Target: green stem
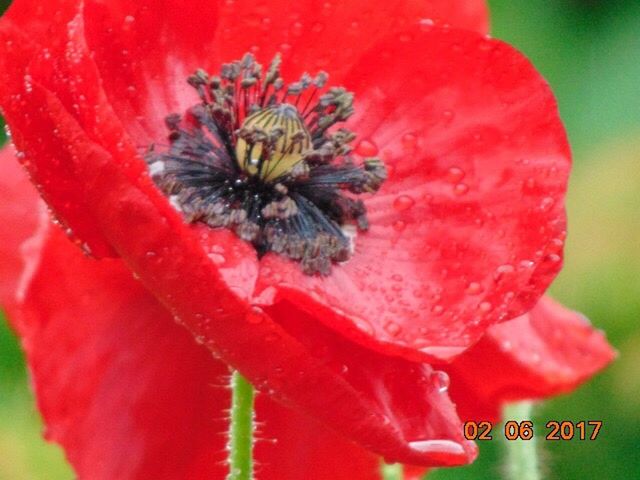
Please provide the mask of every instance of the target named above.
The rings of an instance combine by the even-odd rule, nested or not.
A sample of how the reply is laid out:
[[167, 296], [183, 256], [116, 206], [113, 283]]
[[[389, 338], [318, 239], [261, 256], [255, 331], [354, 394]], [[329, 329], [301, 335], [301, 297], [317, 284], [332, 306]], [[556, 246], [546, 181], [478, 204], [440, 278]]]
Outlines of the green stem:
[[226, 480], [253, 480], [253, 460], [252, 456], [253, 444], [254, 422], [254, 390], [251, 384], [239, 373], [235, 371], [231, 378], [232, 400], [230, 420], [228, 448], [229, 452], [229, 473]]
[[403, 480], [404, 476], [403, 475], [403, 469], [402, 464], [382, 464], [381, 469], [382, 476], [383, 480]]
[[[542, 480], [539, 466], [538, 451], [535, 435], [529, 440], [505, 440], [507, 458], [506, 463], [505, 476], [506, 480]], [[504, 415], [505, 421], [514, 420], [518, 422], [525, 420], [532, 420], [532, 410], [533, 404], [530, 402], [522, 402], [507, 406], [504, 411]]]

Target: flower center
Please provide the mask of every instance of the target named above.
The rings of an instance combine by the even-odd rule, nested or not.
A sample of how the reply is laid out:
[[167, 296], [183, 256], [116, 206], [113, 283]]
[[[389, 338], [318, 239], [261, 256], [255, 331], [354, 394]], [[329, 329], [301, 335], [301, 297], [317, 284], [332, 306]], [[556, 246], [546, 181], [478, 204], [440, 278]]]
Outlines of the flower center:
[[387, 175], [384, 163], [377, 157], [365, 158], [359, 165], [351, 155], [354, 133], [344, 128], [332, 128], [353, 114], [353, 94], [340, 87], [325, 88], [328, 75], [322, 71], [313, 78], [305, 73], [298, 82], [285, 85], [280, 75], [280, 56], [276, 56], [265, 73], [251, 54], [246, 54], [242, 60], [223, 65], [219, 76], [210, 76], [201, 69], [188, 78], [189, 84], [197, 90], [201, 101], [182, 115], [172, 114], [166, 118], [170, 145], [166, 151], [158, 151], [152, 144], [146, 157], [152, 178], [189, 222], [203, 222], [212, 227], [227, 227], [255, 247], [259, 256], [274, 252], [299, 262], [306, 274], [329, 274], [333, 263], [348, 260], [354, 251], [352, 225], [361, 231], [368, 230], [365, 205], [356, 195], [377, 192]]

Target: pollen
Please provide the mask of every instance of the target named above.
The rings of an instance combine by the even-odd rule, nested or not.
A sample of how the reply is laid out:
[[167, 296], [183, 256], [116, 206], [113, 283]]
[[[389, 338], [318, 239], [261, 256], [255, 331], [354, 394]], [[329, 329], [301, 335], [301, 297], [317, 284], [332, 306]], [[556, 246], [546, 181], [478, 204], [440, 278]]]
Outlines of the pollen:
[[305, 72], [297, 82], [286, 84], [280, 75], [280, 55], [276, 56], [266, 72], [250, 53], [241, 59], [221, 66], [220, 75], [212, 76], [200, 69], [187, 79], [201, 100], [183, 113], [173, 113], [166, 118], [169, 145], [166, 149], [151, 144], [146, 155], [150, 176], [188, 223], [205, 223], [212, 228], [228, 228], [253, 245], [259, 257], [271, 253], [281, 255], [299, 263], [304, 273], [311, 275], [328, 275], [336, 264], [347, 261], [355, 254], [354, 242], [358, 232], [365, 233], [369, 226], [365, 205], [359, 195], [372, 195], [381, 187], [388, 173], [380, 158], [353, 156], [351, 144], [357, 135], [340, 125], [353, 114], [354, 95], [342, 87], [326, 87], [328, 75], [322, 71], [313, 77]]

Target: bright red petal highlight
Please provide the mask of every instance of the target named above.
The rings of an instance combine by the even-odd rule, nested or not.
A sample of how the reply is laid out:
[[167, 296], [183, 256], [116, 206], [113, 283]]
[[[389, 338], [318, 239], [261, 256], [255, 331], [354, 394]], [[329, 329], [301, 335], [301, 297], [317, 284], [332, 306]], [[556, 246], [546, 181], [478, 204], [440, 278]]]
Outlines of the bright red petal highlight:
[[459, 357], [446, 369], [451, 373], [452, 383], [451, 393], [464, 420], [499, 420], [502, 405], [507, 402], [528, 399], [542, 399], [571, 391], [604, 368], [615, 358], [616, 353], [608, 343], [603, 333], [591, 326], [584, 316], [563, 307], [548, 297], [544, 297], [531, 312], [516, 319], [491, 327], [479, 343]]
[[521, 54], [503, 43], [473, 33], [435, 28], [429, 31], [413, 30], [400, 41], [393, 37], [370, 52], [344, 82], [356, 92], [356, 114], [350, 123], [362, 138], [355, 154], [383, 156], [392, 172], [380, 191], [366, 202], [371, 229], [355, 238], [356, 251], [351, 260], [334, 268], [330, 278], [305, 276], [296, 265], [272, 254], [264, 258], [258, 290], [262, 290], [264, 303], [286, 298], [343, 334], [376, 349], [418, 360], [452, 358], [477, 341], [489, 325], [524, 313], [544, 291], [560, 268], [565, 228], [564, 197], [570, 165], [569, 147], [553, 96], [544, 80]]

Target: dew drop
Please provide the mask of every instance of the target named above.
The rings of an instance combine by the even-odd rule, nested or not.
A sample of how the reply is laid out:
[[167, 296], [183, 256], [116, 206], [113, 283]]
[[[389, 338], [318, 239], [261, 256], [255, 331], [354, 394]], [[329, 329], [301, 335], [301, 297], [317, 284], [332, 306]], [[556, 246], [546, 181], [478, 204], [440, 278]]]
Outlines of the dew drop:
[[369, 157], [377, 155], [379, 150], [376, 144], [369, 140], [363, 139], [358, 145], [354, 151], [359, 155], [365, 157]]
[[548, 262], [553, 263], [557, 263], [561, 262], [562, 259], [561, 256], [560, 256], [556, 254], [550, 254], [544, 259]]
[[222, 255], [218, 253], [209, 253], [208, 256], [215, 264], [220, 266], [225, 264], [224, 263], [226, 262], [226, 258]]
[[536, 263], [530, 260], [523, 260], [520, 262], [520, 266], [524, 269], [530, 269], [534, 267], [535, 264]]
[[423, 18], [418, 21], [420, 28], [422, 31], [427, 31], [431, 29], [434, 25], [434, 21], [432, 19], [428, 18]]
[[263, 309], [257, 306], [252, 306], [249, 311], [246, 318], [248, 323], [255, 325], [262, 323], [263, 319]]
[[444, 440], [417, 440], [408, 442], [408, 446], [414, 450], [423, 453], [439, 453], [453, 455], [460, 455], [464, 454], [464, 448], [459, 444], [453, 441], [442, 439]]
[[446, 180], [451, 183], [456, 184], [460, 182], [465, 176], [465, 171], [458, 167], [451, 167], [447, 172], [446, 176]]
[[401, 331], [401, 327], [396, 323], [392, 321], [391, 321], [386, 324], [384, 328], [387, 332], [388, 333], [393, 336], [397, 336], [400, 332]]
[[303, 34], [303, 30], [304, 28], [302, 23], [300, 22], [294, 22], [291, 27], [291, 31], [294, 36], [300, 36]]
[[454, 186], [454, 193], [459, 196], [465, 195], [469, 190], [469, 186], [463, 183], [459, 183]]
[[405, 150], [410, 151], [415, 149], [417, 142], [417, 138], [414, 134], [408, 133], [403, 136], [401, 140], [403, 146]]
[[466, 292], [471, 295], [476, 295], [482, 292], [483, 289], [480, 283], [476, 282], [473, 282], [469, 283], [466, 289]]
[[400, 195], [394, 200], [393, 205], [396, 211], [402, 212], [407, 210], [411, 208], [415, 204], [415, 200], [411, 196], [407, 195]]
[[495, 281], [499, 281], [506, 275], [512, 274], [515, 270], [514, 266], [510, 264], [503, 264], [498, 267], [495, 272], [494, 277]]
[[287, 43], [284, 43], [280, 45], [280, 52], [284, 55], [286, 55], [291, 51], [292, 47], [291, 45]]
[[443, 393], [447, 392], [450, 384], [450, 380], [448, 374], [445, 372], [436, 370], [431, 373], [430, 379], [431, 383], [436, 389], [439, 393]]
[[431, 309], [431, 312], [435, 315], [439, 316], [440, 314], [441, 316], [444, 311], [444, 307], [442, 305], [436, 304], [438, 305], [434, 305]]
[[541, 201], [540, 205], [540, 209], [544, 212], [548, 211], [552, 208], [555, 203], [555, 199], [551, 197], [546, 197]]
[[492, 307], [491, 303], [484, 301], [486, 302], [481, 302], [478, 307], [479, 310], [484, 313], [487, 313], [491, 311]]
[[393, 223], [393, 227], [395, 231], [400, 232], [404, 231], [406, 227], [406, 222], [405, 222], [401, 220], [398, 220]]

